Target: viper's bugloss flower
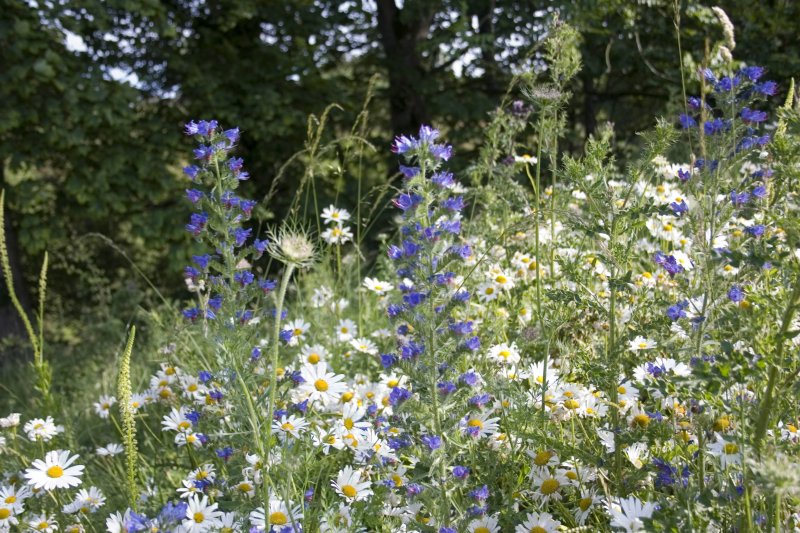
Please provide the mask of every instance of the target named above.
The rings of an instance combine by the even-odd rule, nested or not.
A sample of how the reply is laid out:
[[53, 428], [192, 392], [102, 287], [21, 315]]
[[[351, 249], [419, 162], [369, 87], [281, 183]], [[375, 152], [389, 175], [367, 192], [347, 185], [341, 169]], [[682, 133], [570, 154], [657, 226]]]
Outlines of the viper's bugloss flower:
[[411, 396], [411, 392], [407, 389], [398, 386], [398, 387], [393, 388], [389, 396], [389, 403], [393, 406], [397, 406], [408, 400]]
[[240, 286], [244, 287], [254, 282], [255, 277], [254, 277], [253, 273], [248, 270], [243, 271], [237, 272], [234, 275], [234, 281], [240, 284]]
[[265, 279], [261, 279], [258, 284], [264, 293], [264, 294], [268, 294], [274, 290], [277, 286], [277, 280]]
[[743, 289], [737, 285], [733, 285], [728, 291], [727, 295], [730, 300], [735, 303], [741, 303], [745, 298], [745, 294]]
[[759, 93], [765, 96], [774, 96], [777, 92], [778, 87], [776, 82], [772, 81], [767, 81], [762, 83], [754, 85], [754, 90]]
[[745, 231], [749, 234], [755, 238], [761, 238], [764, 234], [766, 229], [765, 225], [761, 224], [758, 224], [746, 227], [745, 226]]
[[704, 134], [711, 136], [720, 133], [725, 132], [729, 130], [731, 126], [730, 121], [724, 119], [716, 118], [710, 121], [706, 121], [704, 124]]
[[186, 189], [186, 194], [187, 198], [191, 203], [195, 204], [203, 198], [204, 194], [202, 191], [195, 189]]
[[453, 475], [456, 479], [463, 480], [467, 478], [471, 474], [471, 469], [468, 467], [460, 465], [454, 466], [452, 471]]
[[680, 181], [685, 183], [686, 182], [691, 178], [691, 175], [689, 171], [686, 171], [682, 169], [679, 169], [677, 174]]
[[457, 390], [457, 386], [453, 382], [449, 381], [444, 381], [446, 382], [441, 382], [437, 383], [437, 389], [438, 393], [444, 396], [451, 394]]
[[481, 502], [487, 500], [490, 494], [487, 484], [481, 487], [473, 490], [469, 492], [469, 497]]
[[670, 208], [676, 216], [680, 216], [688, 212], [688, 206], [685, 201], [681, 199], [679, 202], [675, 201], [675, 202], [670, 203]]
[[440, 448], [442, 444], [441, 437], [434, 435], [423, 435], [421, 438], [422, 443], [426, 445], [428, 449], [432, 451]]
[[739, 193], [735, 190], [730, 193], [730, 199], [732, 204], [736, 207], [740, 207], [748, 203], [750, 199], [750, 194], [746, 191]]
[[679, 117], [679, 123], [683, 129], [688, 129], [693, 127], [697, 125], [696, 119], [687, 114], [681, 114]]
[[211, 254], [205, 254], [201, 255], [193, 255], [192, 258], [193, 262], [197, 265], [202, 269], [205, 270], [207, 269], [212, 258]]
[[243, 246], [246, 241], [252, 233], [252, 228], [243, 229], [245, 228], [238, 228], [233, 231], [233, 235], [235, 242], [235, 246], [239, 247]]
[[190, 232], [194, 236], [199, 236], [205, 228], [208, 221], [208, 215], [205, 211], [201, 213], [195, 213], [191, 214], [190, 219], [190, 223], [185, 226], [186, 230]]
[[743, 107], [741, 111], [741, 117], [744, 122], [750, 124], [754, 124], [762, 122], [767, 119], [767, 113], [764, 111], [753, 110], [747, 107]]

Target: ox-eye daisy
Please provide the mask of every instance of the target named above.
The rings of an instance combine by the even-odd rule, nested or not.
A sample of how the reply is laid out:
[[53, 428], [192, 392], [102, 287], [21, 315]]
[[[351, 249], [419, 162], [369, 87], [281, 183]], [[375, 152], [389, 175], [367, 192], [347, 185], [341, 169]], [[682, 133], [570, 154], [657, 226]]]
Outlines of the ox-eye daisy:
[[220, 516], [224, 515], [222, 511], [217, 510], [218, 503], [209, 504], [207, 495], [203, 495], [201, 500], [196, 494], [190, 497], [186, 511], [186, 518], [181, 522], [187, 533], [201, 533], [218, 528], [221, 524]]
[[341, 395], [346, 391], [347, 386], [343, 382], [344, 376], [328, 372], [326, 363], [320, 363], [315, 365], [305, 364], [301, 371], [301, 375], [304, 381], [298, 388], [299, 392], [304, 395], [312, 402], [319, 402], [325, 405], [336, 402], [340, 399]]
[[31, 467], [26, 470], [24, 475], [28, 479], [28, 483], [36, 489], [43, 489], [49, 491], [58, 488], [67, 488], [77, 486], [81, 483], [80, 477], [83, 473], [84, 465], [78, 465], [70, 466], [78, 459], [78, 455], [70, 456], [70, 451], [56, 450], [47, 453], [44, 460], [38, 459], [33, 462]]
[[340, 496], [344, 497], [349, 501], [357, 501], [364, 500], [372, 494], [370, 481], [361, 481], [361, 472], [358, 470], [354, 470], [348, 465], [343, 468], [338, 474], [336, 480], [332, 482], [332, 486]]

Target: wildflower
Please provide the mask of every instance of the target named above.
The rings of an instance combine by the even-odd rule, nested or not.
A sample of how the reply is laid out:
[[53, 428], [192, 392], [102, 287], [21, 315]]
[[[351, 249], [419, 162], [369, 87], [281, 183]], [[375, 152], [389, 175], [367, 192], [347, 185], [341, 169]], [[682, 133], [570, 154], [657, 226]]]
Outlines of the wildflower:
[[629, 342], [629, 350], [636, 352], [637, 351], [647, 350], [655, 348], [657, 346], [655, 341], [646, 338], [642, 336], [638, 336]]
[[520, 360], [520, 355], [515, 343], [509, 345], [505, 343], [493, 346], [489, 351], [489, 358], [494, 361], [504, 364], [517, 364]]
[[737, 285], [733, 285], [728, 291], [727, 295], [730, 300], [735, 303], [741, 303], [745, 298], [745, 294], [743, 289]]
[[520, 524], [516, 526], [515, 533], [555, 533], [561, 524], [559, 521], [555, 520], [551, 514], [545, 512], [539, 513], [534, 512], [528, 514], [525, 520]]
[[291, 503], [287, 504], [282, 500], [277, 499], [270, 495], [269, 500], [269, 508], [268, 513], [263, 507], [259, 507], [250, 513], [249, 518], [252, 525], [258, 528], [262, 531], [278, 531], [281, 526], [287, 526], [289, 531], [294, 531], [294, 524], [298, 524], [302, 519], [302, 507], [299, 505], [292, 507]]
[[303, 365], [301, 375], [304, 381], [298, 388], [298, 392], [313, 403], [319, 402], [324, 405], [338, 402], [341, 396], [346, 390], [347, 386], [343, 382], [344, 376], [328, 372], [327, 364], [320, 363], [315, 365], [307, 364]]
[[536, 157], [528, 154], [523, 154], [521, 155], [514, 155], [514, 162], [517, 163], [536, 165], [538, 161]]
[[720, 434], [716, 434], [716, 441], [708, 444], [708, 452], [712, 455], [719, 458], [722, 468], [726, 468], [731, 465], [735, 465], [741, 462], [741, 455], [738, 444], [725, 440]]
[[495, 516], [485, 516], [469, 523], [466, 530], [471, 533], [498, 533], [500, 530], [497, 517]]
[[98, 447], [96, 450], [96, 454], [101, 457], [118, 455], [124, 451], [124, 449], [121, 444], [115, 443], [110, 443], [103, 447]]
[[381, 296], [392, 290], [394, 287], [390, 283], [381, 281], [377, 279], [366, 277], [363, 284], [367, 289]]
[[202, 533], [220, 528], [221, 522], [220, 518], [224, 512], [217, 510], [218, 503], [208, 504], [208, 496], [203, 495], [201, 500], [196, 494], [189, 498], [186, 510], [185, 519], [181, 522], [187, 533]]
[[57, 450], [48, 452], [44, 460], [36, 459], [24, 474], [30, 484], [36, 489], [43, 489], [49, 491], [58, 488], [67, 488], [77, 486], [81, 483], [80, 477], [83, 473], [84, 465], [70, 466], [78, 459], [78, 455], [70, 455], [70, 451]]
[[28, 439], [32, 441], [39, 441], [48, 442], [55, 436], [63, 432], [64, 430], [63, 426], [55, 425], [53, 417], [48, 416], [46, 419], [33, 419], [27, 422], [23, 427]]
[[329, 244], [345, 244], [353, 239], [353, 233], [348, 227], [340, 226], [334, 226], [328, 228], [321, 233], [321, 237]]
[[320, 216], [325, 222], [327, 224], [332, 224], [340, 225], [344, 222], [350, 219], [350, 214], [347, 210], [338, 208], [332, 205], [331, 205], [323, 210]]
[[316, 259], [316, 251], [313, 243], [307, 234], [303, 229], [297, 228], [289, 224], [285, 224], [277, 231], [269, 235], [273, 245], [269, 247], [268, 252], [277, 260], [287, 264], [291, 264], [299, 268], [304, 268], [310, 265]]
[[556, 470], [553, 474], [545, 469], [533, 471], [533, 479], [532, 483], [534, 491], [533, 497], [543, 503], [553, 500], [561, 500], [562, 498], [560, 491], [564, 486], [569, 485], [569, 481], [562, 470]]
[[45, 533], [53, 533], [58, 530], [59, 526], [55, 518], [45, 513], [43, 514], [35, 515], [28, 519], [28, 526], [34, 531]]
[[93, 513], [105, 504], [106, 499], [102, 492], [96, 487], [91, 487], [88, 489], [81, 489], [76, 495], [72, 502], [64, 506], [63, 512], [70, 514], [81, 512], [82, 514]]
[[644, 502], [635, 497], [629, 497], [627, 498], [621, 498], [608, 503], [608, 510], [611, 517], [611, 526], [623, 529], [628, 533], [645, 530], [645, 525], [642, 519], [650, 519], [656, 508], [654, 503]]
[[94, 405], [95, 413], [101, 418], [105, 419], [109, 417], [110, 411], [111, 406], [115, 404], [117, 400], [114, 396], [104, 395], [99, 398], [98, 402], [95, 402]]
[[361, 482], [362, 474], [359, 470], [354, 470], [348, 465], [343, 468], [338, 474], [336, 480], [332, 482], [332, 486], [339, 495], [351, 502], [363, 500], [367, 498], [372, 494], [371, 488], [371, 483], [367, 480]]
[[277, 420], [273, 420], [272, 424], [274, 431], [276, 431], [280, 438], [284, 440], [290, 437], [299, 438], [301, 433], [308, 427], [308, 422], [303, 418], [293, 415], [288, 417], [284, 416]]

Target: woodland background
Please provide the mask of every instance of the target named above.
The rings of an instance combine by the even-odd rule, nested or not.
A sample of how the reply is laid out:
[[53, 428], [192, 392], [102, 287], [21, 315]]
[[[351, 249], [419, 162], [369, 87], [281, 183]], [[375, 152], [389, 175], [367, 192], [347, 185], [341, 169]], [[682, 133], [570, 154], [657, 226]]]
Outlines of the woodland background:
[[[550, 0], [503, 2], [492, 0], [375, 0], [353, 1], [303, 0], [0, 0], [0, 187], [6, 190], [7, 235], [18, 293], [29, 307], [44, 251], [50, 254], [47, 337], [57, 350], [55, 366], [79, 374], [105, 362], [119, 346], [127, 323], [140, 310], [186, 297], [181, 271], [192, 251], [183, 227], [188, 211], [182, 196], [187, 182], [180, 172], [191, 144], [181, 133], [188, 119], [216, 118], [226, 127], [239, 126], [244, 134], [239, 152], [252, 176], [242, 193], [259, 200], [274, 192], [256, 214], [265, 221], [284, 217], [304, 168], [310, 114], [319, 118], [329, 104], [338, 104], [327, 116], [324, 143], [348, 132], [363, 109], [369, 113], [364, 135], [378, 150], [363, 152], [364, 188], [379, 187], [393, 179], [386, 148], [395, 134], [414, 132], [422, 122], [439, 127], [456, 148], [453, 167], [462, 169], [480, 147], [491, 112], [500, 104], [514, 75], [541, 69], [537, 46], [554, 14], [581, 31], [583, 70], [571, 88], [565, 153], [577, 152], [601, 122], [613, 121], [619, 153], [633, 153], [638, 132], [653, 126], [655, 116], [675, 116], [681, 108], [680, 56], [675, 35], [675, 6], [671, 0]], [[800, 1], [721, 0], [714, 2], [683, 0], [678, 3], [685, 66], [701, 65], [706, 42], [722, 32], [709, 7], [717, 4], [728, 13], [737, 30], [736, 56], [750, 64], [765, 66], [782, 91], [772, 102], [781, 103], [790, 77], [800, 71]], [[340, 150], [332, 149], [314, 163], [319, 206], [333, 201], [350, 210], [356, 184]], [[28, 354], [4, 284], [0, 282], [0, 366], [21, 363]], [[387, 215], [369, 229], [373, 240], [391, 225]]]

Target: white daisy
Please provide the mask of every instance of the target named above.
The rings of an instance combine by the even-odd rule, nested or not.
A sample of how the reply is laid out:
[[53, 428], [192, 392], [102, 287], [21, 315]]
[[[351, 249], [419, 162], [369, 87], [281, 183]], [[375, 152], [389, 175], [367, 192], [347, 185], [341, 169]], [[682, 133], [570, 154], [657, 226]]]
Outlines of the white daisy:
[[320, 234], [321, 238], [329, 244], [345, 244], [353, 239], [353, 234], [349, 227], [343, 226], [333, 226], [328, 228]]
[[26, 433], [29, 440], [34, 441], [41, 441], [46, 442], [50, 440], [58, 434], [63, 432], [64, 430], [63, 426], [58, 426], [54, 423], [54, 419], [50, 416], [45, 419], [41, 419], [39, 418], [30, 420], [24, 425], [23, 429]]
[[629, 342], [629, 350], [636, 352], [655, 348], [657, 345], [655, 341], [646, 338], [640, 335], [635, 337], [634, 339]]
[[221, 524], [222, 511], [217, 510], [218, 503], [209, 504], [207, 495], [203, 495], [201, 500], [196, 494], [190, 497], [188, 503], [185, 519], [181, 522], [187, 533], [201, 533], [218, 528]]
[[332, 486], [339, 495], [350, 501], [358, 501], [366, 499], [372, 494], [371, 488], [371, 483], [367, 480], [361, 482], [361, 470], [354, 470], [348, 465], [343, 468], [338, 474], [336, 480], [332, 482]]
[[498, 533], [500, 530], [497, 517], [495, 516], [484, 516], [469, 523], [466, 530], [472, 533]]
[[655, 504], [647, 502], [643, 502], [634, 496], [613, 501], [608, 504], [608, 510], [612, 518], [610, 526], [623, 529], [628, 533], [645, 530], [645, 526], [642, 520], [651, 518], [655, 508]]
[[31, 468], [26, 469], [24, 476], [28, 479], [28, 484], [37, 489], [42, 489], [49, 491], [58, 488], [67, 488], [77, 486], [81, 483], [80, 477], [83, 473], [84, 465], [71, 466], [74, 461], [78, 459], [78, 455], [70, 456], [70, 451], [60, 450], [47, 452], [44, 460], [38, 459], [32, 462]]
[[342, 394], [346, 391], [347, 386], [344, 382], [344, 376], [328, 372], [327, 364], [322, 363], [315, 365], [311, 365], [307, 364], [302, 367], [301, 376], [304, 380], [298, 388], [298, 392], [302, 394], [313, 403], [318, 402], [325, 405], [338, 402]]
[[272, 531], [281, 526], [291, 527], [293, 524], [300, 525], [299, 523], [302, 519], [302, 508], [298, 505], [291, 508], [291, 502], [288, 506], [281, 500], [279, 500], [270, 495], [269, 500], [269, 512], [265, 511], [264, 507], [259, 507], [250, 513], [249, 517], [251, 524], [263, 531]]
[[556, 531], [561, 524], [559, 521], [554, 520], [552, 515], [545, 512], [539, 513], [533, 512], [528, 514], [524, 522], [516, 526], [515, 533], [552, 533]]
[[492, 346], [489, 351], [489, 358], [494, 361], [503, 364], [517, 364], [520, 360], [520, 355], [517, 347], [515, 343], [509, 345], [506, 343], [502, 343], [497, 345]]
[[340, 225], [344, 222], [350, 219], [350, 213], [346, 210], [331, 205], [322, 211], [320, 218], [325, 221], [326, 224], [332, 224]]
[[383, 295], [390, 291], [394, 288], [390, 283], [378, 280], [379, 279], [367, 277], [364, 281], [363, 284], [367, 289], [379, 295]]
[[357, 325], [351, 320], [347, 319], [343, 319], [337, 324], [336, 329], [336, 333], [337, 337], [340, 342], [347, 342], [351, 340], [357, 333]]
[[53, 533], [58, 530], [58, 524], [54, 517], [44, 514], [35, 515], [28, 520], [28, 524], [31, 530], [43, 533]]

